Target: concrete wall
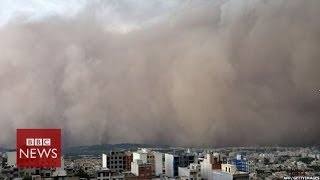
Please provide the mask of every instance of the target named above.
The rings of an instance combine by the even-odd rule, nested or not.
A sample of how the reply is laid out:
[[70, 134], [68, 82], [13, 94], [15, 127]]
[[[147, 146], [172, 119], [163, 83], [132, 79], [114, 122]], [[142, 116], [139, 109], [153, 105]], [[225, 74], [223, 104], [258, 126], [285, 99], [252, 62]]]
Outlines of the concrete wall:
[[178, 171], [179, 176], [183, 176], [188, 177], [190, 176], [190, 170], [188, 168], [184, 167], [180, 167], [179, 166]]
[[13, 152], [9, 152], [5, 153], [7, 154], [7, 162], [8, 166], [15, 166], [16, 164], [16, 157], [17, 159], [16, 154], [18, 152], [15, 151]]
[[132, 163], [131, 161], [131, 171], [134, 175], [139, 176], [139, 165], [137, 161], [133, 161]]
[[106, 154], [102, 154], [102, 166], [103, 168], [107, 168], [107, 155]]
[[227, 172], [231, 173], [232, 174], [236, 173], [237, 171], [237, 169], [235, 165], [229, 164], [222, 164], [221, 166], [221, 170]]
[[174, 156], [170, 154], [165, 154], [165, 172], [166, 176], [171, 177], [175, 176], [174, 175], [174, 171], [173, 167], [174, 168], [173, 164], [174, 158]]
[[147, 153], [143, 153], [135, 152], [133, 154], [133, 161], [138, 160], [139, 160], [139, 159], [143, 161], [143, 163], [147, 163]]
[[233, 180], [233, 175], [230, 173], [225, 172], [217, 170], [213, 170], [215, 171], [212, 171], [212, 178], [209, 180]]
[[205, 158], [204, 157], [203, 162], [200, 163], [201, 167], [201, 177], [204, 179], [208, 179], [206, 180], [212, 179], [212, 171], [211, 156], [212, 156], [211, 154], [207, 154]]
[[162, 174], [163, 162], [162, 156], [163, 154], [159, 152], [154, 152], [155, 160], [155, 174], [156, 176], [160, 176]]

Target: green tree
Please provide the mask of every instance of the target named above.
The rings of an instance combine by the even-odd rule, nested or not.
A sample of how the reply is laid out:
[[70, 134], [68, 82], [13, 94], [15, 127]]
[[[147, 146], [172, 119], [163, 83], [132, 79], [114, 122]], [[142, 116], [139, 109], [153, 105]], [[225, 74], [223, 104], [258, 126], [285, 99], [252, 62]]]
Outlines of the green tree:
[[90, 177], [81, 167], [76, 174], [75, 172], [75, 175], [76, 177], [90, 179]]
[[27, 175], [23, 177], [23, 180], [32, 180], [32, 177], [28, 175]]
[[300, 158], [299, 160], [304, 163], [307, 164], [309, 164], [315, 159], [310, 157], [306, 157], [304, 158]]

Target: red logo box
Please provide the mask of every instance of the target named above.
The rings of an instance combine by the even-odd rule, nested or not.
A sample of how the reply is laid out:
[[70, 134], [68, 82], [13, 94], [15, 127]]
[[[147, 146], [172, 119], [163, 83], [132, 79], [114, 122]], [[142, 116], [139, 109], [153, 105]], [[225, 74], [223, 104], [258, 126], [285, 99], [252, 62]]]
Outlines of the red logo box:
[[17, 129], [17, 168], [52, 168], [61, 167], [61, 129]]

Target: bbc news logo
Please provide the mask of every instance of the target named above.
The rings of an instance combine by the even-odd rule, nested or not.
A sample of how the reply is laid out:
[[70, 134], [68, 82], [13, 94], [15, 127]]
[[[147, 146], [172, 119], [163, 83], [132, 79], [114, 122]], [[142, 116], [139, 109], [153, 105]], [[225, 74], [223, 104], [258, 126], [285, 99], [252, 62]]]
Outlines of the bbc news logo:
[[51, 144], [51, 139], [49, 138], [27, 138], [26, 141], [26, 145], [29, 146], [50, 146]]
[[32, 167], [37, 168], [53, 168], [61, 166], [61, 129], [17, 129], [17, 167], [22, 168], [28, 168]]

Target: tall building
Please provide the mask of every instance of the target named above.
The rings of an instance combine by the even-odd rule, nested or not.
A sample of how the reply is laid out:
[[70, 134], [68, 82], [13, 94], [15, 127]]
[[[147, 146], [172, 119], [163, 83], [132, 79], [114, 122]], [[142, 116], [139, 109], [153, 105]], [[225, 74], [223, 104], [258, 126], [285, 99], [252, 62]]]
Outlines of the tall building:
[[128, 167], [128, 162], [127, 164], [128, 159], [130, 159], [131, 154], [129, 154], [123, 151], [110, 151], [110, 152], [106, 154], [102, 154], [102, 167], [105, 168], [109, 168], [107, 169], [118, 171], [116, 172], [128, 171], [130, 167]]
[[125, 153], [124, 162], [125, 164], [126, 162], [126, 167], [128, 168], [124, 169], [130, 171], [131, 169], [131, 163], [133, 160], [133, 153], [131, 152], [126, 151]]
[[232, 164], [236, 166], [238, 171], [245, 172], [249, 172], [249, 164], [247, 160], [242, 158], [242, 156], [241, 155], [237, 155], [236, 158], [237, 159], [232, 159], [227, 161], [229, 162], [227, 163]]
[[216, 153], [211, 152], [211, 153], [206, 154], [206, 155], [201, 163], [200, 161], [201, 169], [201, 177], [204, 179], [208, 179], [206, 180], [212, 179], [212, 170], [216, 170], [214, 169], [220, 170], [221, 168], [221, 164], [223, 163], [227, 163], [227, 158], [226, 156], [222, 154]]
[[154, 152], [155, 162], [155, 176], [162, 176], [160, 175], [165, 174], [165, 154], [160, 152]]
[[178, 167], [189, 167], [187, 166], [191, 163], [194, 163], [195, 157], [195, 156], [191, 154], [187, 154], [183, 153], [179, 152], [181, 153], [176, 153], [170, 154], [166, 153], [165, 156], [165, 172], [166, 176], [171, 177], [176, 177], [179, 175], [178, 172]]
[[152, 176], [155, 176], [155, 157], [154, 152], [149, 152], [147, 155], [147, 161], [151, 166], [151, 170]]

